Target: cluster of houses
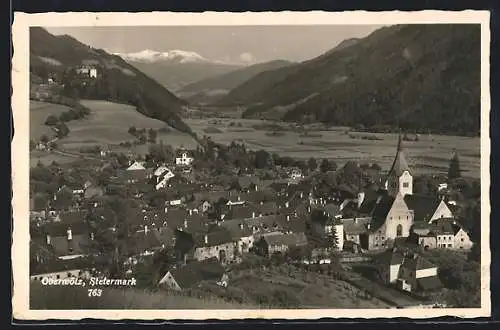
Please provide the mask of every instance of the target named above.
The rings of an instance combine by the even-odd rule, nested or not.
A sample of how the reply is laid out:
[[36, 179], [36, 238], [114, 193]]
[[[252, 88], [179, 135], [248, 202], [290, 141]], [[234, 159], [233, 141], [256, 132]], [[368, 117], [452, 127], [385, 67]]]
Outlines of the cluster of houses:
[[[160, 283], [174, 289], [185, 289], [205, 279], [214, 279], [221, 285], [227, 285], [228, 280], [223, 266], [241, 261], [245, 254], [253, 252], [269, 257], [277, 253], [284, 254], [294, 248], [312, 246], [315, 257], [321, 258], [334, 250], [356, 252], [385, 251], [382, 271], [388, 283], [398, 283], [402, 289], [427, 288], [435, 281], [435, 267], [418, 255], [401, 254], [396, 246], [413, 245], [423, 249], [469, 249], [472, 245], [468, 235], [454, 219], [454, 206], [441, 199], [413, 195], [413, 179], [400, 140], [395, 158], [383, 188], [368, 187], [357, 192], [336, 191], [328, 198], [317, 196], [314, 186], [305, 180], [295, 182], [299, 173], [293, 172], [289, 181], [265, 180], [256, 176], [236, 176], [223, 183], [215, 177], [198, 183], [188, 170], [194, 161], [187, 150], [180, 152], [172, 165], [161, 164], [154, 168], [146, 168], [142, 162], [133, 162], [116, 177], [112, 186], [99, 187], [88, 181], [80, 187], [71, 187], [72, 194], [79, 196], [77, 206], [69, 210], [52, 209], [50, 200], [35, 202], [31, 205], [32, 229], [31, 255], [44, 270], [32, 269], [32, 279], [38, 279], [44, 276], [63, 276], [58, 266], [53, 273], [47, 269], [47, 260], [55, 260], [59, 263], [65, 260], [83, 260], [92, 255], [96, 232], [84, 225], [89, 217], [108, 226], [110, 236], [116, 231], [113, 212], [103, 206], [103, 201], [112, 189], [129, 191], [139, 203], [127, 220], [132, 232], [130, 240], [134, 243], [127, 245], [129, 273], [133, 273], [133, 266], [143, 258], [163, 249], [174, 250], [181, 263], [173, 266], [161, 278]], [[328, 240], [312, 241], [306, 233], [312, 212], [320, 212], [327, 220], [313, 225], [324, 237], [335, 234], [336, 246], [327, 246]], [[153, 206], [145, 202], [144, 197], [153, 192], [159, 193], [158, 202]], [[72, 276], [78, 271], [73, 269], [66, 272]]]

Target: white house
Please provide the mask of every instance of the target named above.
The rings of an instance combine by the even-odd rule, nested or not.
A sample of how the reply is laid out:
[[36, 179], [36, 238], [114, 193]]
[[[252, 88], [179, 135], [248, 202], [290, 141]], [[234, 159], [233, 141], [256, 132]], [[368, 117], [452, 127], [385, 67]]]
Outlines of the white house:
[[163, 166], [156, 170], [154, 174], [156, 177], [157, 184], [156, 182], [155, 189], [157, 190], [164, 189], [167, 185], [169, 180], [175, 176], [175, 174], [169, 169]]
[[143, 163], [136, 161], [130, 165], [127, 169], [127, 171], [140, 170], [145, 170]]
[[453, 247], [456, 249], [463, 249], [467, 250], [471, 249], [473, 244], [468, 234], [459, 226], [455, 226], [455, 231]]
[[184, 151], [175, 159], [176, 165], [183, 165], [187, 166], [191, 165], [194, 160], [194, 158], [189, 156], [189, 154], [185, 151]]

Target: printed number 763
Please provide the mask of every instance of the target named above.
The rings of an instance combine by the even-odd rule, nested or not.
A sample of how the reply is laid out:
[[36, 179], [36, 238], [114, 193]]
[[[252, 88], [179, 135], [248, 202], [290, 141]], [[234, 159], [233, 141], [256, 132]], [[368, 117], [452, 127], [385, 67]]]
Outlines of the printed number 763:
[[91, 297], [100, 297], [102, 293], [102, 289], [88, 289], [88, 296]]

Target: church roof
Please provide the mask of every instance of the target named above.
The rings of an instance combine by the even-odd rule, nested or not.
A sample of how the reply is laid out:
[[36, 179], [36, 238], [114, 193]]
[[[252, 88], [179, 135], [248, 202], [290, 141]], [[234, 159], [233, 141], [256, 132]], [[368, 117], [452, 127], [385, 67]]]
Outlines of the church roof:
[[402, 146], [401, 139], [401, 137], [399, 137], [397, 151], [396, 156], [389, 172], [389, 175], [394, 174], [398, 177], [402, 175], [404, 171], [410, 171]]

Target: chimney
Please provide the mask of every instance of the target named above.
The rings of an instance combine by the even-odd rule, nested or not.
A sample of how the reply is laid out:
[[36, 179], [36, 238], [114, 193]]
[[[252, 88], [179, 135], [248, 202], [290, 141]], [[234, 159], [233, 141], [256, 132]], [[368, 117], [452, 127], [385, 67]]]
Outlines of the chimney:
[[208, 235], [205, 234], [204, 239], [205, 244], [208, 244]]
[[289, 201], [285, 202], [285, 207], [288, 208], [289, 206], [289, 202], [287, 202]]
[[144, 230], [145, 236], [148, 232], [148, 227], [146, 224], [144, 227]]
[[190, 208], [189, 213], [190, 217], [192, 214], [192, 210]]
[[71, 228], [68, 228], [67, 231], [67, 239], [68, 241], [72, 240], [72, 232]]
[[186, 220], [184, 220], [184, 228], [187, 228], [188, 226], [188, 221]]
[[240, 229], [243, 230], [243, 223], [240, 223], [239, 226]]
[[49, 235], [47, 235], [46, 238], [47, 245], [51, 245], [51, 236]]
[[263, 205], [265, 203], [262, 201], [260, 201], [260, 205]]
[[240, 201], [241, 201], [241, 199], [240, 195], [238, 195], [237, 200]]
[[287, 222], [291, 221], [290, 220], [290, 216], [288, 214], [286, 217]]
[[255, 191], [258, 191], [258, 185], [256, 183], [255, 187]]
[[255, 218], [255, 212], [252, 212], [252, 218]]
[[302, 200], [303, 196], [303, 192], [300, 193], [300, 197]]
[[371, 225], [369, 222], [367, 225], [367, 229], [370, 230], [371, 226]]
[[94, 240], [94, 234], [92, 231], [90, 234], [90, 239], [93, 240]]

